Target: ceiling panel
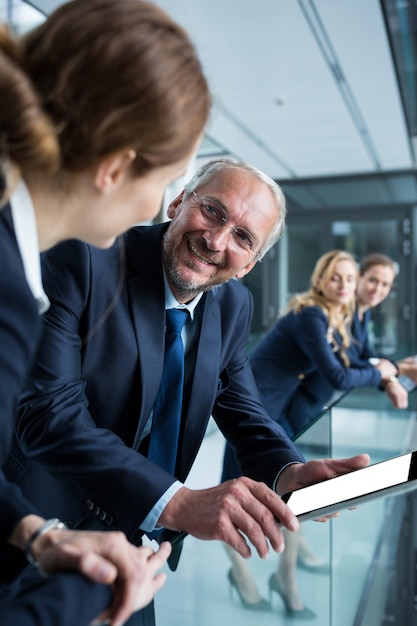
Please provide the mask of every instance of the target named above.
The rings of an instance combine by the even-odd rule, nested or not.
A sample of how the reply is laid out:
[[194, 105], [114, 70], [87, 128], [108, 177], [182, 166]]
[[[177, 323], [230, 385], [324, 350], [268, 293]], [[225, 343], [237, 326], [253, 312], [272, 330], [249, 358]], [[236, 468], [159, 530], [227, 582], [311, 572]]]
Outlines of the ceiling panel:
[[[323, 206], [335, 206], [334, 193], [341, 192], [345, 203], [353, 184], [351, 176], [415, 168], [414, 157], [407, 130], [390, 48], [379, 0], [154, 0], [187, 29], [196, 46], [210, 84], [214, 99], [213, 112], [207, 128], [207, 136], [222, 150], [253, 164], [280, 181], [333, 177], [326, 192], [323, 181], [315, 190], [291, 189], [306, 208], [323, 201]], [[406, 198], [415, 191], [413, 185], [397, 179], [390, 188], [380, 182], [361, 182], [355, 198], [391, 201], [392, 196]], [[35, 0], [31, 3], [48, 12], [61, 3], [56, 0]], [[340, 176], [347, 176], [346, 188], [341, 187]]]
[[388, 208], [393, 211], [400, 207], [406, 207], [415, 206], [417, 202], [417, 174], [415, 170], [399, 172], [389, 172], [351, 176], [342, 176], [281, 181], [282, 187], [288, 201], [289, 208], [293, 210], [302, 209], [314, 210], [327, 209], [343, 209]]
[[[237, 156], [267, 170], [269, 174], [278, 179], [294, 177], [346, 174], [408, 167], [412, 166], [412, 156], [379, 0], [258, 0], [212, 0], [208, 3], [203, 0], [156, 0], [187, 28], [195, 42], [210, 82], [215, 99], [215, 105], [208, 133]], [[323, 36], [334, 55], [343, 79], [342, 90], [326, 55], [326, 46], [320, 45], [319, 35]], [[345, 84], [355, 105], [354, 116], [346, 101], [343, 91]], [[368, 143], [372, 146], [376, 157], [370, 152]]]

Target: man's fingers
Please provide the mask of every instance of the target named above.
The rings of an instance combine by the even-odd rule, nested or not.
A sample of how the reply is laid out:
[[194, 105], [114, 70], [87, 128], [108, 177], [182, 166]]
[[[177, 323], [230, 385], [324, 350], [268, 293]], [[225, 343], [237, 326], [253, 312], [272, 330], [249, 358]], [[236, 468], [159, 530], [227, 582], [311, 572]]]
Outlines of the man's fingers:
[[229, 529], [225, 530], [223, 539], [222, 540], [229, 545], [244, 558], [247, 559], [251, 557], [252, 553], [250, 548], [245, 538], [242, 534], [237, 527], [235, 527], [231, 524]]
[[[298, 520], [279, 496], [265, 485], [246, 478], [241, 478], [235, 481], [231, 488], [235, 490], [239, 506], [236, 506], [231, 515], [231, 520], [235, 528], [246, 536], [256, 549], [261, 558], [265, 558], [269, 551], [268, 540], [274, 550], [279, 553], [283, 551], [285, 544], [278, 520], [290, 530], [296, 530], [300, 527]], [[248, 548], [242, 536], [237, 540], [234, 536], [231, 540], [227, 538], [227, 543], [237, 549], [235, 542], [239, 545], [238, 551], [244, 556], [248, 556]]]
[[272, 513], [272, 516], [267, 517], [268, 522], [274, 522], [273, 527], [275, 530], [277, 520], [290, 531], [297, 531], [299, 528], [299, 521], [290, 509], [277, 494], [262, 483], [253, 483], [252, 489], [256, 499], [262, 503], [268, 511]]
[[332, 459], [332, 467], [337, 475], [363, 468], [369, 465], [370, 461], [370, 456], [367, 454], [360, 454], [353, 457], [348, 458], [344, 459]]

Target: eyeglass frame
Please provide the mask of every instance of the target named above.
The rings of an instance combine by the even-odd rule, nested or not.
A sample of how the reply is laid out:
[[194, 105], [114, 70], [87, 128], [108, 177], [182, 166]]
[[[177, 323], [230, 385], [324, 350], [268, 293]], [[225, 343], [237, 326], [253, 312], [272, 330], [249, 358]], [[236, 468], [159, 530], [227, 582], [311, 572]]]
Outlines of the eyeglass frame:
[[[218, 201], [211, 198], [207, 198], [201, 197], [194, 189], [190, 193], [194, 196], [200, 209], [200, 214], [203, 220], [208, 224], [219, 227], [228, 226], [232, 232], [236, 235], [238, 240], [241, 240], [239, 234], [240, 233], [246, 236], [251, 243], [254, 237], [245, 227], [229, 225], [227, 210]], [[256, 261], [260, 260], [261, 256], [260, 252], [253, 247], [252, 243], [247, 247], [243, 246], [237, 242], [240, 250], [250, 254], [254, 252]], [[203, 212], [203, 208], [210, 206], [215, 209], [218, 214], [219, 218]]]

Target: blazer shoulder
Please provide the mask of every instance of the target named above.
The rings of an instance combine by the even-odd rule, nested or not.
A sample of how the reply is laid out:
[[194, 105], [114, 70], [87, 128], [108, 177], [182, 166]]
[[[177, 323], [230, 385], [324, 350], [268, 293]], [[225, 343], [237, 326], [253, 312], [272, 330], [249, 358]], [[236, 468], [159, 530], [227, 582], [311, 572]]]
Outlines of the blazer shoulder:
[[303, 308], [298, 313], [294, 314], [295, 318], [303, 321], [304, 322], [307, 320], [324, 322], [328, 325], [328, 318], [324, 311], [318, 306], [314, 305], [310, 305]]
[[52, 300], [57, 299], [65, 301], [69, 293], [88, 293], [92, 284], [99, 283], [99, 277], [103, 275], [103, 281], [111, 282], [111, 278], [114, 272], [119, 277], [121, 255], [119, 249], [120, 244], [118, 240], [109, 248], [101, 249], [77, 240], [68, 240], [43, 253], [41, 257], [43, 282], [46, 291]]
[[246, 302], [251, 303], [253, 299], [252, 295], [249, 289], [238, 280], [236, 279], [232, 279], [227, 282], [217, 287], [213, 288], [211, 292], [214, 298], [220, 301], [234, 301], [243, 303]]

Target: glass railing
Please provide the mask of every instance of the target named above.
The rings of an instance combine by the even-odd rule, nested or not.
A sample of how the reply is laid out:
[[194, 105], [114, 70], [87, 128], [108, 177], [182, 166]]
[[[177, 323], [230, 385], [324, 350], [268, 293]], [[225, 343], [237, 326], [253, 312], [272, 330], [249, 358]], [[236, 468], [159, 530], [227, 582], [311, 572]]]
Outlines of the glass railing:
[[[302, 524], [302, 532], [309, 547], [326, 566], [315, 570], [297, 567], [297, 581], [303, 603], [317, 614], [310, 622], [322, 626], [375, 626], [391, 622], [384, 621], [391, 608], [387, 606], [388, 590], [392, 588], [393, 560], [401, 550], [401, 527], [409, 505], [409, 495], [392, 498], [381, 498], [362, 505], [353, 511], [344, 511], [335, 519], [323, 524], [309, 521]], [[170, 572], [167, 567], [168, 581], [156, 597], [157, 626], [259, 626], [299, 624], [302, 620], [287, 616], [283, 601], [274, 593], [271, 611], [255, 612], [244, 607], [235, 589], [231, 589], [228, 578], [231, 563], [222, 544], [216, 541], [206, 542], [187, 536], [177, 572]], [[355, 390], [336, 399], [325, 408], [315, 422], [295, 443], [307, 459], [329, 457], [348, 457], [363, 451], [370, 454], [372, 463], [386, 459], [413, 448], [416, 394], [411, 394], [409, 410], [395, 410], [384, 394], [375, 390], [365, 398], [362, 390]], [[219, 482], [225, 440], [212, 422], [187, 484], [192, 488], [205, 488]], [[268, 599], [268, 580], [277, 568], [280, 556], [272, 554], [264, 561], [255, 555], [246, 562], [261, 595]], [[393, 621], [404, 626], [412, 621]]]
[[[387, 592], [392, 583], [393, 572], [399, 565], [394, 565], [393, 554], [404, 538], [399, 532], [404, 514], [414, 496], [401, 496], [393, 498], [381, 498], [362, 505], [352, 512], [348, 511], [330, 523], [332, 554], [332, 625], [343, 626], [364, 626], [394, 623], [404, 625], [413, 623], [409, 621], [398, 621], [394, 617], [394, 611], [388, 619]], [[376, 392], [374, 407], [369, 404], [370, 393], [366, 404], [364, 390], [358, 389], [345, 397], [332, 409], [331, 422], [332, 456], [337, 457], [349, 456], [361, 452], [369, 452], [373, 464], [415, 448], [415, 414], [416, 394], [409, 395], [409, 410], [394, 410], [384, 393]]]

